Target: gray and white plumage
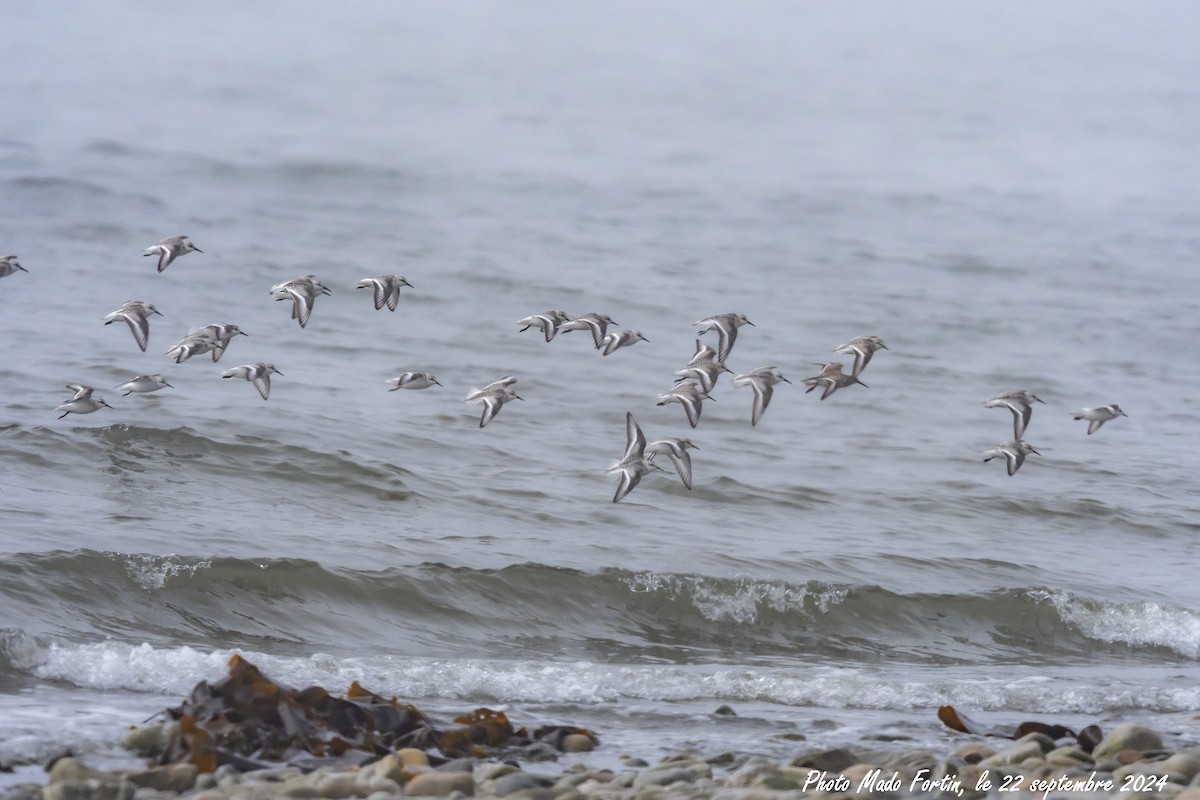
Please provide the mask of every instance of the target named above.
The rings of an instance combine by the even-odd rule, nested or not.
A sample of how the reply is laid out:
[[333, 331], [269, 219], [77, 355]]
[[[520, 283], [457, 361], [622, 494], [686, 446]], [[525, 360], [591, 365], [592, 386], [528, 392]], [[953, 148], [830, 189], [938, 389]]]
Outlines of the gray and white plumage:
[[147, 346], [149, 333], [148, 317], [154, 315], [161, 315], [153, 305], [141, 301], [133, 300], [125, 303], [117, 310], [107, 315], [103, 318], [105, 325], [118, 321], [124, 321], [128, 326], [139, 348], [144, 352]]
[[0, 278], [9, 276], [13, 274], [17, 271], [29, 272], [17, 260], [17, 256], [12, 255], [0, 257]]
[[166, 388], [175, 388], [170, 384], [160, 374], [144, 375], [137, 376], [115, 388], [124, 391], [122, 396], [127, 396], [132, 393], [137, 393], [142, 394], [154, 392]]
[[736, 340], [738, 328], [745, 325], [754, 325], [745, 315], [734, 313], [725, 313], [711, 316], [698, 321], [692, 324], [700, 327], [697, 335], [716, 330], [718, 337], [718, 346], [716, 350], [717, 361], [725, 362]]
[[639, 341], [649, 342], [640, 331], [629, 329], [623, 329], [606, 333], [597, 348], [602, 350], [605, 357], [620, 348], [634, 344]]
[[1087, 435], [1095, 433], [1105, 422], [1121, 416], [1128, 416], [1117, 404], [1107, 406], [1084, 408], [1072, 412], [1073, 419], [1077, 420], [1084, 419], [1089, 420]]
[[810, 392], [819, 386], [824, 386], [820, 400], [825, 400], [840, 388], [854, 384], [862, 385], [869, 389], [858, 377], [852, 374], [848, 375], [843, 372], [843, 365], [839, 362], [816, 364], [823, 368], [820, 374], [802, 379], [802, 383], [807, 386], [806, 393]]
[[221, 378], [243, 378], [252, 383], [259, 393], [264, 401], [269, 398], [270, 390], [270, 374], [284, 375], [273, 364], [266, 362], [258, 362], [256, 363], [243, 365], [230, 369], [223, 374]]
[[515, 399], [523, 400], [512, 387], [518, 380], [510, 375], [480, 389], [472, 388], [467, 395], [464, 402], [483, 402], [483, 407], [479, 427], [483, 428], [496, 417], [503, 405]]
[[576, 330], [590, 330], [595, 347], [599, 348], [607, 331], [607, 326], [618, 324], [610, 316], [593, 312], [588, 312], [576, 318], [560, 324], [557, 332], [564, 333]]
[[373, 288], [374, 304], [375, 309], [379, 310], [386, 304], [389, 310], [394, 311], [398, 304], [400, 289], [403, 286], [413, 287], [403, 276], [395, 275], [383, 275], [361, 279], [357, 283], [356, 288]]
[[696, 427], [701, 416], [703, 400], [712, 400], [709, 394], [698, 385], [693, 383], [678, 383], [671, 390], [656, 397], [656, 404], [661, 406], [670, 403], [678, 403], [683, 407], [689, 423], [692, 428]]
[[306, 326], [312, 312], [316, 297], [321, 294], [331, 295], [330, 289], [315, 279], [314, 275], [307, 275], [277, 284], [271, 288], [270, 293], [277, 301], [291, 299], [293, 304], [292, 309], [292, 318], [297, 320], [302, 329]]
[[670, 458], [683, 484], [688, 490], [692, 490], [692, 467], [691, 458], [688, 449], [700, 449], [687, 437], [672, 437], [651, 442], [645, 446], [645, 457], [652, 460], [658, 455], [665, 454]]
[[699, 384], [706, 393], [710, 393], [714, 388], [721, 372], [733, 372], [720, 362], [710, 361], [699, 364], [688, 366], [674, 372], [675, 382], [691, 381]]
[[756, 426], [769, 404], [773, 393], [773, 386], [780, 382], [791, 383], [776, 366], [765, 366], [734, 376], [731, 383], [735, 388], [748, 385], [753, 389], [754, 395], [752, 406], [752, 426]]
[[1024, 433], [1031, 419], [1032, 411], [1032, 402], [1045, 403], [1030, 391], [1021, 389], [1006, 392], [984, 402], [985, 407], [994, 408], [1006, 407], [1012, 412], [1014, 419], [1014, 440], [1020, 440]]
[[1028, 453], [1040, 454], [1033, 446], [1022, 440], [1018, 439], [1003, 443], [985, 452], [983, 462], [987, 462], [997, 457], [1003, 456], [1006, 461], [1008, 475], [1012, 475], [1022, 466]]
[[188, 336], [184, 339], [196, 337], [208, 339], [213, 344], [207, 351], [211, 353], [214, 364], [220, 360], [232, 339], [236, 335], [249, 336], [235, 324], [210, 324], [205, 326], [189, 328]]
[[388, 391], [395, 391], [401, 389], [421, 390], [429, 388], [434, 385], [442, 386], [433, 373], [425, 372], [405, 372], [395, 378], [389, 379], [388, 382], [393, 387]]
[[[174, 359], [176, 363], [181, 363], [196, 355], [212, 351], [219, 345], [216, 339], [204, 335], [188, 335], [164, 354]], [[214, 354], [214, 361], [220, 357]]]
[[191, 242], [188, 236], [180, 235], [167, 238], [156, 244], [144, 249], [143, 256], [158, 256], [157, 272], [161, 273], [178, 257], [191, 252], [203, 252]]
[[630, 412], [626, 414], [626, 447], [622, 458], [607, 469], [609, 474], [618, 474], [619, 480], [612, 502], [616, 503], [627, 495], [638, 485], [645, 474], [663, 469], [646, 456], [645, 452], [647, 444], [646, 437]]
[[546, 342], [550, 342], [558, 332], [561, 325], [569, 321], [571, 317], [561, 310], [550, 310], [540, 314], [534, 314], [521, 319], [517, 324], [521, 326], [520, 331], [522, 332], [532, 327], [539, 329], [543, 334]]
[[855, 356], [851, 374], [857, 377], [868, 364], [874, 352], [880, 349], [888, 349], [880, 337], [873, 335], [867, 335], [854, 338], [835, 348], [833, 352]]
[[65, 387], [73, 391], [73, 396], [68, 400], [55, 408], [55, 412], [63, 412], [57, 419], [61, 419], [71, 413], [80, 414], [92, 413], [102, 407], [113, 408], [102, 399], [93, 397], [94, 387], [80, 384], [72, 384]]

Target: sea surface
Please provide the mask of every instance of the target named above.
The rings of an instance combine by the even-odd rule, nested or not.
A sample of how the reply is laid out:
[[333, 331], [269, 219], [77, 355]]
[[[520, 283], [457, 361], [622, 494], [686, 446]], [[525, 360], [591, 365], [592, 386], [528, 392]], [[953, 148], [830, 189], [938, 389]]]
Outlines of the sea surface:
[[[67, 746], [95, 761], [120, 760], [116, 740], [242, 654], [280, 681], [344, 691], [352, 680], [440, 715], [500, 707], [518, 724], [553, 722], [591, 727], [602, 742], [593, 759], [738, 749], [777, 755], [889, 736], [944, 750], [960, 739], [935, 718], [944, 703], [990, 724], [1142, 722], [1191, 743], [1200, 741], [1199, 377], [1193, 356], [1200, 291], [1200, 25], [1190, 3], [583, 3], [119, 2], [9, 6], [0, 83], [0, 247], [27, 267], [0, 283], [0, 761], [37, 761]], [[751, 392], [721, 379], [693, 432], [679, 406], [654, 404], [695, 349], [695, 320], [724, 311], [748, 315], [728, 362], [735, 372], [775, 364], [786, 376], [759, 425], [750, 426]], [[670, 472], [650, 476], [618, 505], [605, 469], [622, 454], [627, 411], [652, 438], [687, 435], [697, 443], [691, 492]], [[580, 331], [546, 341], [516, 320], [549, 309], [604, 312], [649, 339], [603, 358]], [[821, 401], [801, 384], [840, 342], [864, 333], [886, 341], [855, 385]], [[1013, 477], [983, 452], [1013, 435], [1011, 415], [982, 401], [1016, 387], [1040, 396], [1025, 438], [1039, 449]], [[163, 353], [195, 325], [236, 322], [244, 331], [217, 365], [204, 355], [177, 365]], [[307, 273], [331, 287], [302, 330], [268, 288]], [[508, 374], [521, 396], [484, 429], [465, 393]], [[131, 298], [155, 304], [147, 352], [103, 316]], [[358, 279], [397, 272], [409, 280], [396, 311], [376, 311]], [[73, 383], [91, 384], [114, 408], [56, 419]], [[223, 370], [259, 360], [276, 364], [269, 402]], [[200, 246], [159, 273], [142, 249], [178, 233]], [[1090, 436], [1071, 410], [1113, 403], [1128, 413]], [[443, 387], [389, 393], [386, 381], [405, 370], [434, 371]], [[174, 388], [124, 398], [111, 386], [160, 372]]]

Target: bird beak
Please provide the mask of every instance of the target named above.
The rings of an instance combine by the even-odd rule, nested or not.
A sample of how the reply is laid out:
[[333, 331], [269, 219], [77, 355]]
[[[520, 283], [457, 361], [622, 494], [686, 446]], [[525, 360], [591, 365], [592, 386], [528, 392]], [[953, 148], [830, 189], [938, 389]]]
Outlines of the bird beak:
[[1029, 446], [1030, 453], [1031, 452], [1035, 454], [1041, 455], [1041, 453], [1031, 446]]
[[518, 395], [513, 394], [515, 399], [524, 400], [524, 398]]
[[167, 387], [172, 388], [176, 388], [174, 386], [168, 383], [169, 382], [164, 381], [164, 385]]
[[193, 245], [193, 249], [197, 252], [203, 253], [203, 251]]
[[786, 378], [781, 376], [781, 380], [790, 384], [792, 383], [791, 381]]

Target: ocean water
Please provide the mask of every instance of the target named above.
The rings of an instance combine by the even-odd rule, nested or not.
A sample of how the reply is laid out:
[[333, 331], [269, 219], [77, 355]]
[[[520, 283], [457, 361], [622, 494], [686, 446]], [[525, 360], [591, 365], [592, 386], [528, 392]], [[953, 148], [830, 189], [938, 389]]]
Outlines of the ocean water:
[[[28, 268], [0, 281], [0, 760], [38, 760], [67, 745], [95, 761], [119, 760], [118, 737], [242, 654], [282, 681], [343, 691], [354, 680], [439, 714], [498, 706], [516, 721], [586, 724], [603, 744], [591, 758], [737, 749], [776, 754], [886, 734], [940, 749], [959, 739], [935, 719], [945, 702], [985, 722], [1146, 723], [1189, 743], [1200, 740], [1197, 435], [1200, 380], [1186, 353], [1198, 327], [1200, 58], [1190, 6], [1020, 2], [982, 8], [936, 4], [382, 4], [150, 3], [129, 0], [69, 8], [47, 3], [6, 13], [6, 67], [0, 75], [0, 248]], [[721, 379], [694, 432], [678, 406], [653, 403], [694, 351], [696, 319], [732, 310], [749, 316], [728, 362], [736, 372], [774, 363], [787, 375], [758, 427], [749, 425], [751, 394]], [[695, 488], [652, 474], [619, 505], [604, 469], [622, 454], [626, 411], [653, 437], [692, 436]], [[550, 308], [607, 313], [650, 340], [602, 358], [578, 331], [547, 342], [515, 321]], [[799, 383], [844, 340], [869, 332], [887, 341], [855, 386], [822, 402]], [[981, 402], [1012, 387], [1040, 395], [1026, 438], [1039, 449], [1012, 478], [982, 452], [1012, 435], [1010, 414]], [[202, 355], [178, 366], [162, 354], [194, 325], [235, 322], [244, 330], [218, 365]], [[267, 292], [275, 283], [310, 273], [331, 287], [302, 330]], [[466, 391], [511, 373], [522, 396], [482, 430]], [[102, 316], [134, 297], [157, 305], [147, 353]], [[389, 272], [409, 278], [396, 312], [375, 311], [357, 279]], [[91, 384], [115, 408], [55, 419], [69, 382]], [[222, 370], [261, 359], [278, 365], [269, 402]], [[145, 246], [185, 233], [201, 248], [157, 274]], [[1112, 402], [1129, 413], [1089, 437], [1070, 410]], [[388, 393], [386, 380], [405, 370], [434, 371], [445, 388]], [[175, 388], [123, 398], [111, 386], [156, 371]]]

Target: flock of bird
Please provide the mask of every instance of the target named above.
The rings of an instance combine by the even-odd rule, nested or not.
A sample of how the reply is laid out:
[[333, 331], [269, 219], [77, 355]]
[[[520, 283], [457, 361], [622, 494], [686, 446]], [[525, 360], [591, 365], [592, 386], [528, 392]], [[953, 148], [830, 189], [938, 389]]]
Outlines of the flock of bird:
[[[714, 331], [717, 340], [715, 349], [697, 338], [695, 352], [687, 363], [674, 373], [674, 386], [655, 398], [657, 405], [680, 404], [692, 429], [699, 424], [704, 400], [709, 400], [721, 374], [733, 372], [725, 365], [742, 327], [754, 325], [744, 314], [722, 313], [696, 321], [697, 337]], [[626, 414], [626, 445], [623, 456], [606, 470], [619, 479], [612, 501], [616, 503], [629, 494], [649, 472], [665, 471], [655, 458], [669, 458], [683, 485], [691, 491], [693, 474], [690, 450], [699, 448], [689, 437], [672, 437], [649, 442], [631, 412]], [[562, 310], [552, 310], [519, 319], [520, 332], [536, 328], [549, 344], [557, 335], [587, 329], [595, 349], [605, 356], [648, 339], [637, 329], [611, 329], [618, 324], [608, 315], [590, 312], [573, 318]], [[818, 363], [819, 373], [800, 380], [808, 393], [821, 388], [820, 400], [825, 401], [839, 389], [856, 384], [867, 387], [859, 377], [877, 351], [888, 349], [880, 337], [864, 334], [836, 347], [832, 352], [854, 357], [848, 374], [842, 362]], [[1023, 438], [1035, 403], [1045, 402], [1024, 389], [1010, 391], [984, 402], [985, 407], [1007, 407], [1013, 414], [1013, 439], [985, 452], [984, 462], [1004, 456], [1010, 477], [1018, 470], [1029, 453], [1041, 454]], [[165, 353], [177, 363], [207, 352], [218, 363], [235, 335], [247, 335], [236, 325], [215, 323], [189, 329], [187, 335]], [[311, 274], [277, 284], [269, 290], [273, 299], [292, 302], [291, 315], [303, 329], [308, 323], [317, 297], [332, 293]], [[776, 366], [769, 365], [732, 375], [733, 388], [752, 388], [751, 426], [757, 425], [770, 404], [776, 384], [791, 383]], [[464, 401], [483, 404], [479, 427], [485, 427], [511, 400], [523, 400], [513, 388], [518, 379], [509, 375], [480, 388], [471, 388]], [[150, 317], [161, 314], [153, 305], [133, 299], [102, 318], [105, 325], [124, 321], [141, 351], [147, 350]], [[413, 286], [400, 275], [384, 275], [360, 279], [356, 287], [372, 289], [375, 309], [397, 309], [401, 287]], [[204, 253], [185, 235], [170, 237], [144, 250], [143, 256], [158, 256], [157, 271], [161, 273], [178, 258], [192, 252]], [[264, 401], [269, 398], [271, 375], [283, 375], [272, 363], [258, 362], [238, 366], [224, 372], [222, 378], [240, 378], [252, 383]], [[73, 395], [55, 409], [61, 419], [70, 414], [88, 414], [110, 406], [85, 384], [68, 384]], [[1089, 420], [1088, 435], [1095, 433], [1105, 422], [1126, 414], [1116, 404], [1075, 410], [1072, 418]], [[140, 375], [116, 387], [126, 395], [150, 393], [172, 386], [160, 374]], [[420, 390], [442, 385], [430, 372], [406, 372], [388, 381], [392, 390]], [[13, 255], [0, 257], [0, 279], [25, 270]]]

